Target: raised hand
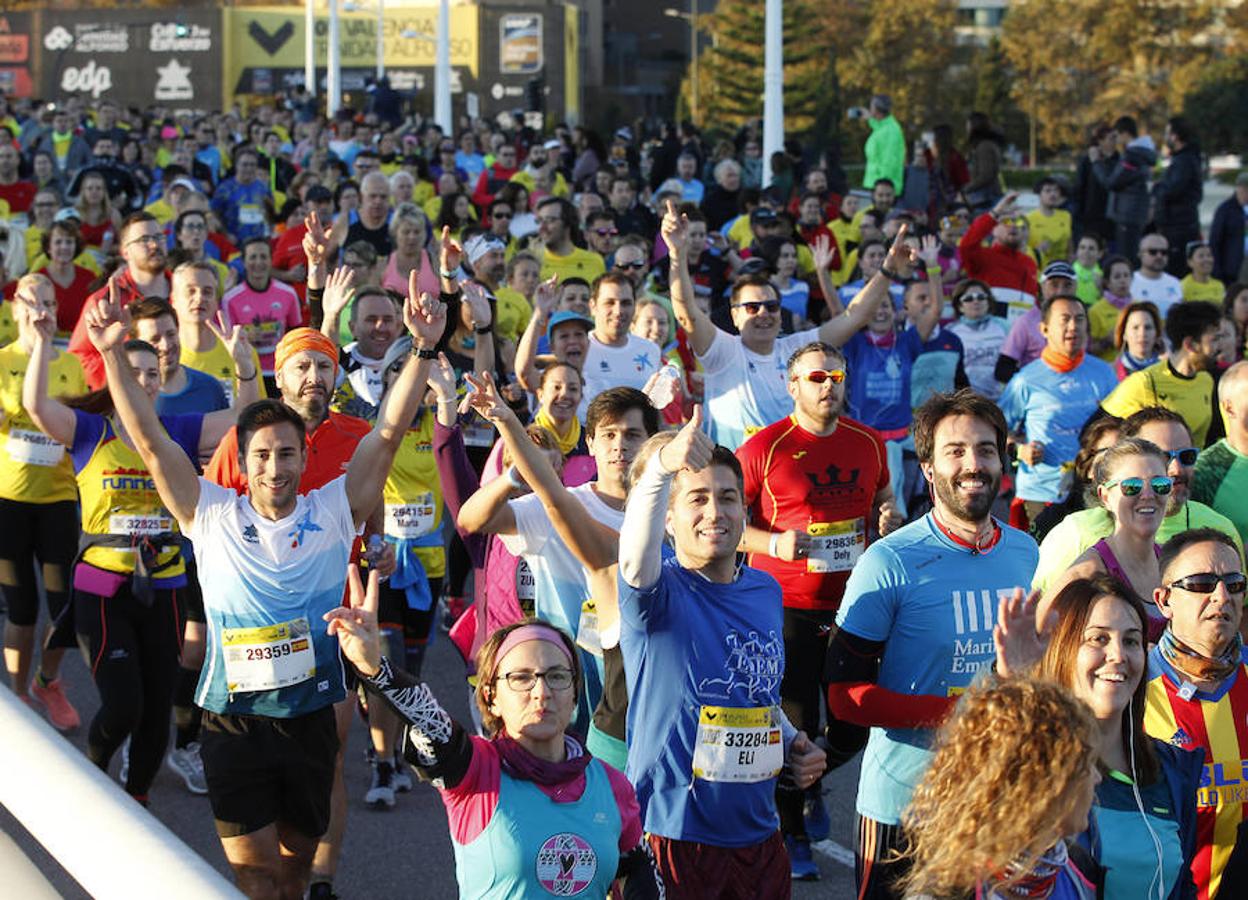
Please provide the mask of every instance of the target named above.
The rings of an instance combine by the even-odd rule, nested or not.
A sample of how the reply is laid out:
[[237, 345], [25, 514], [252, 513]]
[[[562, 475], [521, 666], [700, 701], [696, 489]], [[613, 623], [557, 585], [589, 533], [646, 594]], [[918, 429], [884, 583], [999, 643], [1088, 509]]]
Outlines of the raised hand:
[[918, 251], [918, 256], [927, 268], [931, 268], [938, 267], [939, 263], [940, 240], [934, 235], [929, 234], [922, 237], [920, 243], [920, 247]]
[[905, 242], [909, 232], [909, 223], [904, 223], [899, 227], [883, 266], [900, 277], [904, 278], [909, 276], [918, 260], [918, 252]]
[[[243, 328], [237, 324], [227, 328], [223, 313], [218, 309], [215, 321], [209, 320], [206, 325], [214, 335], [226, 348], [234, 362], [235, 372], [245, 380], [249, 380], [257, 374], [250, 364], [252, 356], [252, 347]], [[244, 376], [243, 371], [251, 368], [252, 375]]]
[[534, 291], [534, 306], [544, 319], [548, 319], [554, 312], [558, 297], [558, 275], [553, 275], [548, 279], [539, 283]]
[[832, 266], [836, 256], [836, 250], [828, 234], [820, 234], [811, 247], [813, 260], [817, 270], [829, 270]]
[[479, 378], [470, 373], [465, 373], [464, 379], [473, 389], [466, 398], [470, 408], [487, 420], [496, 423], [516, 415], [501, 395], [491, 373], [485, 372]]
[[354, 294], [355, 276], [354, 270], [346, 266], [340, 266], [330, 274], [326, 282], [322, 299], [322, 305], [325, 321], [337, 324], [342, 311], [348, 306]]
[[463, 250], [461, 245], [451, 237], [451, 232], [449, 226], [444, 226], [440, 237], [439, 252], [441, 271], [446, 273], [458, 271], [463, 259]]
[[447, 313], [445, 304], [429, 293], [418, 291], [418, 272], [414, 268], [409, 275], [409, 292], [404, 304], [403, 316], [405, 325], [413, 337], [415, 349], [430, 349], [437, 345], [445, 332]]
[[996, 670], [999, 675], [1006, 677], [1024, 672], [1035, 666], [1043, 656], [1056, 623], [1057, 613], [1052, 611], [1044, 623], [1037, 623], [1037, 612], [1041, 596], [1038, 590], [1025, 597], [1022, 588], [1016, 588], [1012, 596], [1000, 598], [998, 606], [997, 622], [993, 629], [993, 637], [996, 654]]
[[998, 220], [1012, 216], [1017, 212], [1016, 204], [1020, 194], [1016, 190], [1008, 193], [1000, 199], [991, 211], [992, 216]]
[[431, 367], [427, 379], [429, 387], [433, 390], [439, 402], [452, 401], [458, 398], [458, 379], [455, 371], [444, 353], [439, 353], [436, 361]]
[[306, 215], [304, 222], [307, 230], [302, 241], [302, 246], [309, 266], [314, 269], [323, 269], [326, 263], [326, 256], [329, 244], [329, 237], [317, 212], [313, 210]]
[[474, 281], [466, 281], [461, 284], [464, 301], [468, 304], [474, 329], [488, 327], [492, 321], [492, 312], [486, 291], [480, 284]]
[[127, 340], [131, 321], [129, 311], [121, 301], [117, 274], [109, 279], [107, 295], [84, 312], [88, 337], [93, 346], [102, 354], [114, 348], [119, 347]]
[[380, 576], [376, 569], [370, 570], [367, 589], [362, 585], [358, 567], [349, 563], [347, 575], [349, 606], [336, 608], [324, 614], [323, 618], [328, 623], [327, 634], [337, 636], [340, 648], [345, 658], [365, 677], [375, 676], [380, 669], [381, 652], [380, 637], [377, 616]]
[[675, 438], [661, 449], [659, 453], [660, 462], [664, 469], [673, 474], [685, 468], [695, 472], [706, 467], [711, 461], [715, 445], [702, 430], [703, 416], [702, 404], [694, 405], [692, 417], [680, 430]]
[[668, 248], [670, 256], [674, 259], [678, 259], [688, 251], [688, 218], [683, 214], [678, 214], [676, 204], [671, 200], [667, 200], [661, 226], [661, 235]]

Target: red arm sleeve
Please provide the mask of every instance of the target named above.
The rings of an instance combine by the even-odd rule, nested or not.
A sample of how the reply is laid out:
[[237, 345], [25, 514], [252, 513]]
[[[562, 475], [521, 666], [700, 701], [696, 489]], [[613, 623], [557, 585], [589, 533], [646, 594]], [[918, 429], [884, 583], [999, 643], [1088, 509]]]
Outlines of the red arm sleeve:
[[106, 381], [102, 359], [88, 338], [83, 313], [96, 304], [102, 295], [99, 291], [87, 298], [70, 337], [68, 349], [79, 358], [89, 387], [93, 390], [102, 388]]
[[983, 241], [989, 236], [996, 224], [995, 218], [990, 213], [984, 213], [975, 219], [959, 242], [959, 250], [963, 264], [969, 274], [973, 277], [982, 277], [977, 273], [982, 270], [985, 260], [986, 249], [983, 245]]
[[859, 725], [892, 728], [908, 728], [933, 727], [939, 724], [953, 707], [957, 698], [928, 695], [912, 695], [899, 693], [869, 682], [842, 683], [829, 684], [827, 695], [829, 708], [837, 719]]

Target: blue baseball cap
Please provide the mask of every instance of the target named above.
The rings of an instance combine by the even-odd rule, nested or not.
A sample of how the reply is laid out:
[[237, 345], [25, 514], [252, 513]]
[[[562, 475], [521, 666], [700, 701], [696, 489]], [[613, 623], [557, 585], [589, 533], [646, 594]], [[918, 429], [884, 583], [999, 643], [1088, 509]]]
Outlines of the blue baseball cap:
[[553, 331], [558, 326], [570, 322], [576, 322], [584, 324], [588, 332], [596, 326], [594, 320], [580, 313], [569, 310], [563, 310], [554, 313], [549, 320], [547, 331], [547, 337], [548, 341], [553, 340]]

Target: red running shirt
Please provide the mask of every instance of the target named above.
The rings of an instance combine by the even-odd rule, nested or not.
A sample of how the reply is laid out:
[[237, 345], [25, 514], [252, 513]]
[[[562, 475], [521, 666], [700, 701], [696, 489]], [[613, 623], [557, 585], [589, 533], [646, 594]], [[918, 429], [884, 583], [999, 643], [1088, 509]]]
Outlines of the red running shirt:
[[749, 564], [774, 576], [781, 586], [786, 608], [836, 610], [840, 604], [850, 569], [865, 547], [875, 495], [890, 482], [884, 443], [875, 430], [842, 416], [834, 433], [821, 438], [804, 431], [790, 416], [755, 433], [736, 451], [743, 468], [746, 504], [753, 525], [774, 532], [797, 530], [810, 532], [814, 540], [810, 558], [789, 562], [762, 554], [751, 554]]

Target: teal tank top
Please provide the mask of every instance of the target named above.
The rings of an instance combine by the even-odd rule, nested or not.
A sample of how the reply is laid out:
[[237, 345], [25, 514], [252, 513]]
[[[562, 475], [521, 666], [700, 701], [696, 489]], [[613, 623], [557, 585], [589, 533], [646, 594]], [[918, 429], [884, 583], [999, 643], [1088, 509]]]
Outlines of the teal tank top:
[[555, 803], [532, 782], [516, 779], [502, 771], [498, 805], [488, 825], [479, 836], [465, 846], [453, 842], [461, 898], [507, 898], [577, 897], [597, 900], [606, 897], [618, 869], [621, 817], [606, 769], [594, 758], [586, 768], [586, 787], [579, 801]]

